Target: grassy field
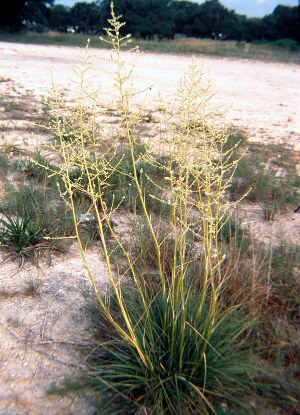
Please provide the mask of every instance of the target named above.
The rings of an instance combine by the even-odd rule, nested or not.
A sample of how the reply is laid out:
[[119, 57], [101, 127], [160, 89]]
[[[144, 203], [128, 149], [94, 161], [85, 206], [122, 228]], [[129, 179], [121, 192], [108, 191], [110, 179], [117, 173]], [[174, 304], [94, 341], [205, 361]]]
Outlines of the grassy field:
[[[287, 48], [277, 46], [269, 44], [255, 44], [243, 42], [229, 41], [217, 41], [209, 39], [185, 38], [178, 38], [174, 40], [139, 40], [138, 43], [141, 51], [150, 52], [184, 54], [203, 54], [222, 57], [232, 57], [244, 59], [253, 59], [269, 61], [296, 63], [300, 63], [300, 51], [292, 51]], [[4, 41], [31, 44], [73, 46], [77, 46], [81, 47], [85, 46], [88, 36], [79, 34], [76, 35], [51, 32], [41, 34], [33, 33], [13, 34], [0, 34], [0, 41]], [[107, 48], [106, 42], [101, 42], [97, 36], [90, 36], [91, 41], [90, 46], [97, 48]], [[134, 40], [133, 45], [137, 44]]]

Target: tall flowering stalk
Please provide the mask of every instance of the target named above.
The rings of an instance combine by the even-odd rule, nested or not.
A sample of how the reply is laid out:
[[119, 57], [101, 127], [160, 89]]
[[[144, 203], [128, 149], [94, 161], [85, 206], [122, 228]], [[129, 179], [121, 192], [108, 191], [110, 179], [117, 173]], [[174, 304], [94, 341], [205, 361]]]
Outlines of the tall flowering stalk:
[[[148, 148], [142, 159], [164, 171], [163, 203], [170, 204], [171, 212], [169, 219], [173, 243], [171, 275], [166, 275], [163, 268], [162, 243], [155, 226], [155, 221], [144, 196], [141, 175], [138, 171], [140, 160], [135, 151], [136, 139], [134, 132], [140, 117], [132, 112], [131, 105], [136, 94], [132, 89], [132, 71], [125, 62], [121, 49], [123, 45], [131, 42], [130, 35], [121, 36], [123, 25], [112, 7], [105, 40], [112, 48], [111, 60], [115, 67], [115, 85], [118, 91], [122, 114], [122, 126], [125, 130], [133, 168], [131, 179], [137, 191], [145, 221], [155, 248], [155, 261], [159, 278], [157, 286], [147, 284], [147, 271], [143, 280], [135, 266], [135, 260], [113, 228], [112, 219], [119, 205], [107, 205], [103, 194], [113, 174], [119, 171], [119, 163], [115, 164], [114, 157], [118, 142], [108, 147], [101, 135], [101, 126], [97, 120], [99, 97], [97, 92], [89, 92], [89, 80], [90, 60], [87, 47], [83, 57], [79, 77], [79, 95], [76, 107], [71, 110], [71, 121], [65, 121], [63, 115], [65, 108], [58, 89], [54, 87], [56, 119], [49, 128], [55, 130], [59, 142], [52, 147], [62, 158], [62, 166], [58, 173], [65, 185], [60, 192], [72, 209], [78, 243], [87, 271], [103, 313], [114, 333], [112, 342], [102, 345], [105, 358], [101, 355], [98, 369], [92, 373], [97, 380], [97, 390], [108, 391], [150, 414], [166, 413], [179, 414], [194, 413], [200, 408], [203, 413], [214, 412], [213, 396], [228, 396], [224, 385], [229, 383], [228, 391], [248, 379], [247, 370], [234, 364], [228, 366], [228, 361], [233, 358], [236, 339], [246, 327], [236, 324], [230, 333], [228, 316], [233, 310], [221, 311], [220, 302], [224, 280], [221, 270], [222, 256], [218, 241], [218, 235], [232, 206], [225, 198], [238, 161], [231, 156], [235, 148], [224, 150], [227, 139], [226, 129], [218, 124], [207, 122], [210, 98], [209, 85], [203, 81], [203, 72], [193, 62], [188, 72], [181, 81], [174, 107], [165, 111], [165, 122], [161, 139], [168, 163], [160, 163], [154, 156], [157, 149]], [[81, 240], [74, 196], [78, 192], [85, 194], [90, 203], [87, 211], [95, 214], [112, 289], [118, 308], [117, 318], [99, 292]], [[134, 295], [124, 292], [122, 281], [123, 275], [117, 277], [112, 264], [105, 231], [106, 226], [125, 257], [132, 279]], [[200, 239], [202, 248], [201, 261], [196, 260], [189, 242], [191, 235]], [[196, 263], [198, 281], [191, 277], [191, 269]], [[74, 181], [71, 173], [78, 167], [81, 173]], [[224, 331], [229, 330], [227, 344], [224, 345]], [[235, 381], [234, 372], [240, 378]], [[69, 131], [67, 141], [64, 135]]]

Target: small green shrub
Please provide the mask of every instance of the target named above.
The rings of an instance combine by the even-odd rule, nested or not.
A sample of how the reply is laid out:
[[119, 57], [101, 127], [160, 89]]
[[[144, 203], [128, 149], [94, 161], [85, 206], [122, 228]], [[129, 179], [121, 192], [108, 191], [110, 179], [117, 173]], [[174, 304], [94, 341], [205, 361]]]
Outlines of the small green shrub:
[[1, 219], [0, 222], [2, 226], [1, 233], [1, 241], [3, 244], [7, 244], [11, 247], [17, 252], [19, 252], [25, 247], [29, 245], [34, 245], [38, 244], [41, 240], [43, 236], [43, 232], [40, 225], [39, 221], [33, 222], [31, 220], [26, 213], [20, 218], [18, 217], [15, 219], [5, 214], [4, 215], [6, 219]]
[[256, 176], [252, 190], [252, 194], [256, 201], [262, 206], [266, 220], [273, 220], [275, 214], [286, 210], [287, 205], [296, 201], [297, 199], [297, 192], [290, 177], [289, 176], [282, 178], [276, 178], [274, 172], [270, 171], [266, 172], [259, 172]]

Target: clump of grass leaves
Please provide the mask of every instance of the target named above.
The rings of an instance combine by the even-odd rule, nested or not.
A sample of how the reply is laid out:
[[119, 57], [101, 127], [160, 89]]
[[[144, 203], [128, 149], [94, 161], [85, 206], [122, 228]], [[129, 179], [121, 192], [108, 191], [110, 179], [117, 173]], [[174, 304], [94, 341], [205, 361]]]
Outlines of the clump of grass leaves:
[[[211, 302], [207, 299], [199, 312], [199, 297], [202, 293], [191, 289], [194, 282], [187, 278], [184, 288], [187, 292], [184, 308], [179, 297], [175, 308], [171, 301], [166, 302], [162, 292], [151, 298], [146, 298], [148, 309], [146, 314], [143, 305], [136, 294], [127, 290], [122, 293], [127, 305], [136, 339], [142, 347], [148, 366], [144, 364], [137, 354], [135, 346], [121, 338], [106, 317], [101, 308], [96, 304], [94, 325], [98, 335], [102, 340], [101, 344], [96, 343], [88, 359], [88, 375], [73, 383], [73, 388], [79, 390], [88, 390], [98, 392], [102, 400], [99, 414], [133, 414], [143, 410], [147, 413], [156, 414], [204, 414], [217, 413], [222, 406], [239, 407], [239, 413], [247, 413], [251, 410], [243, 398], [254, 393], [253, 389], [258, 386], [255, 380], [257, 369], [255, 363], [255, 355], [249, 357], [250, 340], [245, 344], [248, 327], [245, 323], [246, 318], [242, 307], [232, 308], [217, 311], [212, 331], [211, 310]], [[112, 295], [111, 303], [117, 304], [117, 300]]]
[[[59, 88], [53, 85], [55, 119], [51, 127], [59, 139], [51, 148], [63, 159], [63, 167], [53, 172], [63, 184], [61, 194], [71, 208], [80, 249], [97, 301], [100, 316], [97, 325], [103, 339], [88, 359], [88, 369], [81, 382], [73, 382], [72, 389], [90, 389], [98, 392], [101, 401], [95, 413], [102, 414], [220, 414], [224, 405], [240, 413], [251, 413], [249, 395], [276, 390], [267, 374], [260, 380], [260, 369], [253, 365], [251, 329], [255, 321], [254, 313], [244, 312], [243, 301], [237, 303], [223, 298], [230, 283], [231, 274], [221, 269], [224, 258], [220, 241], [220, 233], [237, 201], [230, 202], [226, 196], [239, 161], [233, 154], [238, 144], [227, 145], [228, 134], [221, 122], [207, 124], [207, 115], [214, 119], [209, 107], [210, 85], [194, 61], [182, 79], [172, 108], [164, 110], [160, 141], [163, 149], [164, 162], [155, 156], [159, 150], [159, 145], [148, 143], [142, 153], [136, 151], [136, 127], [143, 116], [131, 110], [132, 101], [137, 94], [132, 87], [132, 70], [119, 48], [131, 42], [130, 36], [121, 36], [124, 25], [115, 14], [113, 6], [105, 40], [112, 48], [111, 61], [115, 68], [115, 85], [118, 91], [121, 112], [120, 129], [126, 132], [127, 146], [130, 156], [130, 171], [124, 171], [121, 158], [114, 157], [120, 149], [118, 138], [122, 135], [117, 132], [113, 143], [108, 145], [100, 122], [97, 118], [99, 93], [90, 83], [91, 65], [87, 47], [81, 58], [82, 67], [76, 71], [79, 76], [79, 94], [71, 110], [68, 125], [74, 127], [66, 141], [62, 115], [69, 111]], [[121, 203], [112, 193], [108, 202], [107, 191], [120, 172], [128, 178], [139, 201], [139, 214], [147, 229], [146, 233], [153, 247], [154, 271], [145, 269], [141, 276], [138, 256], [133, 255], [120, 235], [114, 230], [113, 223]], [[98, 289], [94, 275], [86, 258], [76, 215], [76, 198], [79, 192], [90, 202], [86, 212], [94, 214], [110, 281], [111, 290], [104, 296]], [[158, 169], [163, 180], [151, 183], [159, 190], [147, 195], [168, 206], [168, 216], [163, 217], [171, 229], [161, 242], [161, 232], [157, 233], [156, 220], [145, 196], [145, 182], [151, 179], [142, 169], [150, 164]], [[109, 246], [112, 239], [122, 254], [127, 266], [123, 269], [114, 266]], [[170, 236], [168, 273], [165, 272], [162, 244]], [[197, 257], [190, 248], [191, 238], [201, 240], [201, 258]], [[81, 173], [72, 178], [75, 168]]]
[[19, 260], [21, 267], [25, 259], [29, 259], [32, 260], [37, 259], [37, 255], [38, 251], [49, 246], [49, 244], [43, 239], [44, 233], [39, 220], [33, 221], [31, 219], [25, 210], [22, 217], [12, 217], [4, 213], [4, 219], [0, 219], [0, 247], [8, 252], [8, 257], [15, 257]]

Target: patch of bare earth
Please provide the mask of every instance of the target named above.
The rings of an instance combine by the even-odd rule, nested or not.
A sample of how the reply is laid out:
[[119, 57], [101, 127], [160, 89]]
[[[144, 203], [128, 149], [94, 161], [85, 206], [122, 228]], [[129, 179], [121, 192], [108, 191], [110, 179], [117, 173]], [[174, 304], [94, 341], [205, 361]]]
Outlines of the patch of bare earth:
[[[15, 262], [5, 262], [2, 254], [0, 266], [0, 365], [1, 369], [0, 388], [0, 413], [15, 413], [35, 415], [46, 414], [53, 415], [63, 413], [88, 415], [93, 409], [82, 396], [72, 397], [46, 396], [46, 391], [53, 382], [58, 382], [67, 376], [74, 376], [84, 364], [81, 354], [76, 346], [84, 347], [91, 336], [84, 312], [85, 303], [81, 294], [84, 285], [89, 282], [77, 245], [73, 244], [66, 254], [51, 254], [51, 261], [46, 257], [40, 260], [39, 267], [26, 263], [21, 271]], [[300, 68], [295, 65], [211, 58], [196, 56], [195, 61], [209, 71], [213, 82], [215, 107], [227, 112], [227, 122], [248, 132], [249, 140], [287, 146], [295, 152], [299, 161], [300, 141], [300, 90], [295, 86], [299, 83]], [[0, 148], [5, 149], [12, 147], [12, 157], [14, 150], [32, 156], [49, 137], [41, 130], [35, 129], [35, 111], [32, 107], [32, 101], [40, 102], [42, 97], [47, 96], [51, 83], [50, 68], [56, 83], [72, 89], [72, 74], [70, 65], [79, 63], [77, 48], [0, 43], [0, 95], [10, 106], [0, 102]], [[136, 88], [141, 90], [149, 86], [154, 86], [147, 92], [146, 107], [155, 114], [160, 104], [159, 91], [165, 100], [171, 102], [181, 77], [191, 63], [191, 57], [159, 54], [143, 54], [135, 63], [135, 76]], [[269, 244], [271, 240], [274, 245], [289, 241], [300, 244], [300, 215], [292, 212], [276, 216], [273, 222], [265, 222], [260, 206], [244, 205], [240, 207], [240, 214], [252, 229], [255, 238]], [[99, 58], [109, 58], [109, 52], [105, 50], [96, 50], [94, 60], [99, 75], [95, 81], [95, 87], [108, 92], [113, 85], [110, 63]], [[87, 250], [87, 256], [100, 290], [104, 290], [109, 281], [99, 245]], [[107, 106], [114, 105], [114, 96], [104, 91], [103, 98]], [[21, 100], [23, 107], [16, 105]], [[155, 139], [150, 130], [149, 136]]]
[[[38, 268], [28, 263], [20, 270], [15, 262], [2, 263], [0, 274], [0, 334], [1, 338], [0, 355], [1, 374], [0, 387], [0, 413], [47, 414], [69, 413], [74, 414], [88, 414], [90, 409], [84, 400], [56, 396], [50, 397], [44, 395], [53, 382], [58, 382], [66, 377], [75, 376], [77, 372], [84, 364], [79, 348], [87, 346], [92, 334], [88, 329], [84, 316], [84, 300], [81, 293], [89, 287], [87, 273], [81, 259], [81, 254], [75, 243], [67, 253], [52, 255], [50, 264], [47, 258], [40, 261]], [[107, 271], [97, 246], [87, 252], [87, 258], [95, 276], [99, 289], [104, 291], [108, 281]]]
[[264, 214], [262, 207], [256, 204], [243, 204], [238, 207], [238, 215], [243, 221], [243, 225], [249, 227], [254, 239], [270, 247], [277, 247], [283, 244], [291, 244], [300, 245], [300, 214], [296, 213], [292, 210], [289, 212], [276, 215], [272, 221], [265, 221]]

